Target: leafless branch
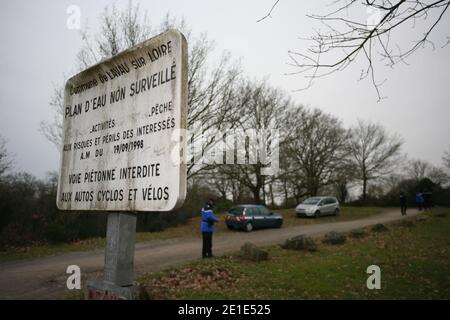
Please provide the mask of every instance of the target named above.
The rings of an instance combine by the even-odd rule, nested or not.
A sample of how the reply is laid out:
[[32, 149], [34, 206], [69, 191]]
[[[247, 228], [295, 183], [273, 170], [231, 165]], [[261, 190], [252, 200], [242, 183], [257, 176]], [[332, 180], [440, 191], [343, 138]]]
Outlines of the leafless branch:
[[278, 3], [280, 1], [278, 0], [273, 4], [273, 5], [269, 12], [263, 17], [256, 21], [257, 23], [261, 21], [267, 19], [265, 18], [271, 17], [271, 14], [274, 9]]
[[[367, 67], [361, 73], [360, 80], [369, 76], [378, 96], [379, 102], [382, 98], [379, 86], [387, 80], [377, 81], [375, 75], [375, 55], [381, 57], [381, 61], [386, 61], [386, 65], [392, 68], [399, 62], [408, 63], [404, 60], [418, 49], [429, 45], [434, 49], [436, 45], [428, 38], [448, 10], [450, 0], [436, 0], [432, 1], [418, 0], [400, 0], [396, 1], [384, 0], [368, 0], [361, 2], [340, 0], [333, 3], [343, 2], [338, 8], [325, 15], [307, 15], [314, 20], [319, 21], [326, 27], [325, 31], [315, 31], [309, 39], [313, 44], [307, 48], [306, 53], [289, 51], [290, 65], [299, 70], [288, 74], [302, 74], [307, 80], [306, 88], [310, 87], [315, 79], [337, 71], [343, 70], [360, 56], [366, 61]], [[413, 28], [420, 22], [424, 24], [425, 31], [414, 43], [410, 48], [403, 49], [396, 43], [392, 43], [391, 38], [392, 34], [408, 21], [412, 22]], [[341, 16], [342, 11], [359, 5], [372, 13], [364, 23], [348, 16]], [[448, 36], [444, 48], [450, 41]], [[398, 49], [393, 51], [392, 47]]]

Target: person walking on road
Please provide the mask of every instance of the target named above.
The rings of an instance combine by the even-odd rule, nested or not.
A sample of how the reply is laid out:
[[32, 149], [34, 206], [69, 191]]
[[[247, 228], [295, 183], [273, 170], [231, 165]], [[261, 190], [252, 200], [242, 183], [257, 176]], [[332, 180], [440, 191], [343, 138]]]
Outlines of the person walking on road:
[[432, 206], [432, 201], [431, 196], [432, 198], [432, 192], [426, 189], [423, 193], [424, 203], [424, 210], [431, 210]]
[[220, 220], [214, 215], [214, 200], [209, 200], [202, 209], [201, 214], [202, 214], [201, 229], [203, 240], [202, 254], [202, 258], [208, 258], [213, 257], [212, 250], [212, 237], [215, 230], [214, 224]]
[[424, 203], [424, 198], [422, 193], [421, 192], [417, 192], [419, 193], [416, 193], [416, 203], [418, 207], [419, 211], [421, 211], [423, 207]]
[[403, 191], [401, 192], [400, 193], [400, 200], [401, 212], [402, 216], [405, 215], [406, 215], [407, 206], [406, 203], [407, 199]]

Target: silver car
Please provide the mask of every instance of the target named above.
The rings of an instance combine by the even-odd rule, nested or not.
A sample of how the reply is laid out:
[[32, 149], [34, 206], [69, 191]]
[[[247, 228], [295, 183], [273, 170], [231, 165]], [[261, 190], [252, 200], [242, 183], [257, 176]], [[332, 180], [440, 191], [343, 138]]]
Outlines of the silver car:
[[296, 211], [297, 217], [315, 217], [329, 215], [335, 215], [335, 216], [339, 214], [339, 201], [334, 197], [322, 196], [320, 197], [314, 197], [308, 198], [296, 207]]

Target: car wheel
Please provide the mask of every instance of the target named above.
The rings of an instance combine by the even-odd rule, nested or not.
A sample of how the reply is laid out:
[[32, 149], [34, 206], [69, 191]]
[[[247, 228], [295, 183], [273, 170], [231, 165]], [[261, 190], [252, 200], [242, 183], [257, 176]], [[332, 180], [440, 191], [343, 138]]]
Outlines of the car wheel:
[[245, 231], [247, 232], [251, 232], [253, 229], [253, 224], [250, 222], [246, 224], [245, 227]]
[[320, 215], [320, 211], [317, 210], [314, 214], [314, 218], [318, 218]]
[[337, 207], [334, 211], [334, 216], [338, 216], [339, 214], [339, 210]]

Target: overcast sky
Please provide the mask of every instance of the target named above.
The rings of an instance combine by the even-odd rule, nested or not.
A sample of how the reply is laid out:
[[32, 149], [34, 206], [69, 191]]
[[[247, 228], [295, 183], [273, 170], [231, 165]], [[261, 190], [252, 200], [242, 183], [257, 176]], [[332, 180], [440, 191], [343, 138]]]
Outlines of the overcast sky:
[[[441, 22], [436, 28], [432, 37], [436, 45], [436, 50], [428, 48], [419, 51], [407, 60], [408, 64], [400, 64], [394, 69], [382, 68], [376, 71], [380, 80], [387, 78], [387, 82], [381, 87], [382, 95], [388, 97], [378, 103], [376, 92], [369, 80], [357, 81], [363, 65], [358, 63], [345, 71], [316, 81], [313, 87], [305, 91], [293, 92], [307, 84], [303, 78], [285, 75], [293, 70], [288, 64], [288, 50], [305, 51], [306, 43], [298, 38], [310, 35], [314, 24], [305, 14], [326, 13], [330, 1], [309, 1], [281, 0], [272, 13], [272, 18], [256, 23], [272, 6], [274, 0], [181, 1], [165, 0], [161, 1], [142, 1], [142, 9], [147, 10], [151, 23], [158, 24], [167, 12], [177, 17], [183, 17], [195, 33], [206, 32], [217, 44], [217, 56], [223, 50], [229, 50], [234, 58], [241, 58], [243, 68], [248, 76], [256, 78], [268, 77], [270, 83], [290, 93], [295, 100], [307, 106], [320, 108], [340, 118], [346, 126], [351, 126], [359, 119], [365, 119], [382, 124], [390, 132], [399, 134], [405, 141], [403, 150], [410, 158], [421, 158], [439, 166], [444, 150], [450, 150], [450, 45], [442, 48], [450, 29], [450, 12], [446, 13]], [[2, 42], [0, 54], [0, 135], [7, 139], [9, 151], [14, 154], [16, 171], [26, 171], [42, 178], [47, 172], [59, 169], [59, 151], [38, 132], [40, 120], [52, 120], [53, 112], [48, 103], [51, 97], [54, 83], [61, 83], [66, 75], [72, 75], [76, 70], [75, 57], [81, 46], [81, 39], [78, 30], [71, 30], [66, 27], [68, 17], [67, 8], [71, 5], [77, 5], [80, 9], [82, 22], [87, 21], [92, 31], [98, 31], [98, 18], [108, 1], [59, 1], [54, 0], [28, 1], [20, 0], [16, 1], [0, 1], [0, 38]], [[395, 40], [409, 44], [410, 36], [422, 30], [409, 27], [401, 29]], [[128, 1], [115, 1], [119, 8], [125, 7]], [[364, 11], [359, 18], [364, 18]]]

